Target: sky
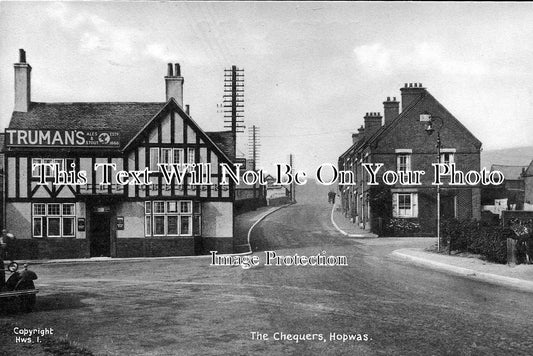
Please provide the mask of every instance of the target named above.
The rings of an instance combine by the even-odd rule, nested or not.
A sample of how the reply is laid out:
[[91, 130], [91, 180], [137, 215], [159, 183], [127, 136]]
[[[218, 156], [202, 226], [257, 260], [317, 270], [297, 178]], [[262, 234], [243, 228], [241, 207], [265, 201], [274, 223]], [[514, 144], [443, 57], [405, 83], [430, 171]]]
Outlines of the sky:
[[[13, 63], [18, 62], [18, 48], [24, 48], [32, 68], [32, 100], [41, 102], [142, 101], [165, 101], [164, 76], [167, 62], [180, 62], [184, 79], [184, 102], [190, 105], [192, 118], [206, 131], [223, 130], [223, 117], [216, 107], [222, 102], [224, 69], [236, 65], [245, 70], [245, 126], [259, 126], [261, 143], [260, 166], [271, 172], [273, 164], [287, 162], [289, 153], [294, 154], [294, 166], [311, 175], [322, 162], [336, 164], [338, 157], [351, 145], [351, 135], [362, 123], [365, 112], [383, 112], [383, 102], [387, 96], [399, 98], [403, 83], [420, 82], [482, 142], [484, 150], [533, 145], [533, 3], [434, 3], [262, 2], [10, 2], [0, 1], [0, 129], [7, 127], [13, 108]], [[238, 150], [246, 156], [248, 133], [239, 136]]]

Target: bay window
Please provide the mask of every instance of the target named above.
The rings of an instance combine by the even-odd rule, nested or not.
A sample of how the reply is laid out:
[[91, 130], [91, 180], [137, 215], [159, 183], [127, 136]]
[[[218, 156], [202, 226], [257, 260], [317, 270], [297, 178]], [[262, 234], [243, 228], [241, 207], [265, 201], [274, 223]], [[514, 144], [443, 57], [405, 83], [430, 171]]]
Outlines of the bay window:
[[145, 236], [197, 236], [201, 234], [201, 205], [199, 202], [185, 201], [161, 201], [145, 202]]
[[34, 203], [32, 206], [32, 237], [75, 237], [75, 232], [74, 228], [75, 224], [75, 207], [74, 203]]

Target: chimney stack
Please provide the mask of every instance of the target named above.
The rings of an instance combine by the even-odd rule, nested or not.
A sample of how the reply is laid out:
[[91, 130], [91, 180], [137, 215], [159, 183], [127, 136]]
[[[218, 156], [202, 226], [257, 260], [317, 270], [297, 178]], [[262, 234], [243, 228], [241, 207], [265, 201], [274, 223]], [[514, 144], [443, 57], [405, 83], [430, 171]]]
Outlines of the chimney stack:
[[24, 112], [28, 112], [31, 102], [31, 71], [32, 67], [26, 62], [26, 54], [24, 49], [19, 49], [19, 62], [14, 64], [15, 90], [15, 96], [14, 111]]
[[405, 83], [404, 87], [400, 89], [401, 93], [402, 112], [413, 102], [421, 97], [426, 93], [426, 89], [422, 85], [422, 83]]
[[394, 119], [399, 115], [399, 103], [396, 99], [396, 97], [394, 97], [391, 101], [389, 96], [387, 99], [384, 103], [383, 101], [384, 109], [384, 125], [388, 125]]
[[188, 104], [186, 105], [185, 106], [185, 111], [187, 115], [190, 115], [190, 105]]
[[356, 144], [359, 140], [360, 138], [360, 134], [358, 133], [352, 133], [352, 144]]
[[366, 113], [365, 117], [364, 118], [364, 129], [365, 137], [368, 138], [370, 137], [381, 127], [382, 123], [382, 117], [380, 113], [378, 112], [372, 112], [370, 113]]
[[181, 108], [183, 106], [183, 87], [184, 79], [181, 75], [181, 71], [179, 63], [171, 64], [173, 63], [168, 63], [168, 67], [167, 76], [165, 76], [166, 90], [166, 98], [167, 102], [170, 98], [174, 98]]

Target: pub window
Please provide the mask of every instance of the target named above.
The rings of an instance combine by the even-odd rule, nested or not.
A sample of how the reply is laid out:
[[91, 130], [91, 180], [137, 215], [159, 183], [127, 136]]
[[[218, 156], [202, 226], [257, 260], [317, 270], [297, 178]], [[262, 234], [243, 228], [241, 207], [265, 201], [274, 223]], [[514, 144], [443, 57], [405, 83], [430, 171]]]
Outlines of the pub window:
[[159, 162], [159, 148], [150, 148], [150, 170], [153, 171], [158, 171], [158, 167], [157, 165]]
[[176, 148], [174, 149], [173, 150], [173, 163], [177, 164], [184, 163], [184, 150], [181, 148]]
[[145, 202], [145, 236], [189, 236], [201, 234], [201, 206], [199, 202], [185, 201], [161, 201]]
[[74, 228], [75, 222], [75, 207], [74, 203], [47, 203], [34, 203], [32, 210], [32, 237], [71, 237], [75, 236], [75, 232]]
[[62, 226], [63, 236], [65, 236], [69, 237], [74, 236], [74, 223], [75, 217], [74, 210], [75, 208], [73, 203], [64, 203], [66, 204], [62, 204], [63, 212], [62, 210], [63, 215], [62, 220]]
[[32, 233], [34, 237], [43, 237], [43, 220], [46, 215], [46, 204], [42, 203], [35, 203], [37, 204], [33, 204], [33, 231]]
[[194, 212], [193, 219], [193, 235], [196, 236], [200, 236], [201, 234], [201, 203], [196, 201], [193, 204], [193, 214]]
[[32, 177], [36, 178], [40, 177], [39, 176], [40, 167], [37, 167], [33, 168], [35, 165], [43, 163], [41, 158], [33, 158], [32, 161]]
[[188, 159], [187, 163], [196, 163], [195, 160], [195, 149], [193, 148], [189, 148], [188, 151]]
[[146, 203], [145, 201], [145, 236], [150, 236], [151, 234], [151, 216], [152, 208], [151, 210], [152, 205], [151, 202], [147, 201]]
[[75, 159], [66, 159], [65, 162], [65, 170], [69, 172], [74, 171], [76, 170], [75, 163]]
[[[32, 158], [32, 177], [39, 178], [40, 168], [34, 167], [34, 165], [45, 163], [55, 165], [55, 170], [63, 170], [68, 172], [76, 170], [75, 159], [71, 158], [64, 159], [60, 158], [53, 159], [51, 158]], [[52, 175], [51, 167], [47, 166], [45, 168], [45, 175], [49, 177]]]
[[172, 163], [173, 163], [172, 158], [172, 149], [168, 148], [162, 148], [161, 151], [161, 163], [167, 164]]

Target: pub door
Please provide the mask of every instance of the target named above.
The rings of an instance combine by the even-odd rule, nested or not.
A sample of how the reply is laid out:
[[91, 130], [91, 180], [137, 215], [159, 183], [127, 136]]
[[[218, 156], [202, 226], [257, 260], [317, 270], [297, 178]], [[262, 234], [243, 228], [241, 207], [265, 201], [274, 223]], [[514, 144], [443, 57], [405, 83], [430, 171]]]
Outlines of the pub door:
[[90, 257], [109, 257], [111, 250], [111, 215], [108, 213], [97, 213], [93, 212], [91, 216], [90, 229]]

